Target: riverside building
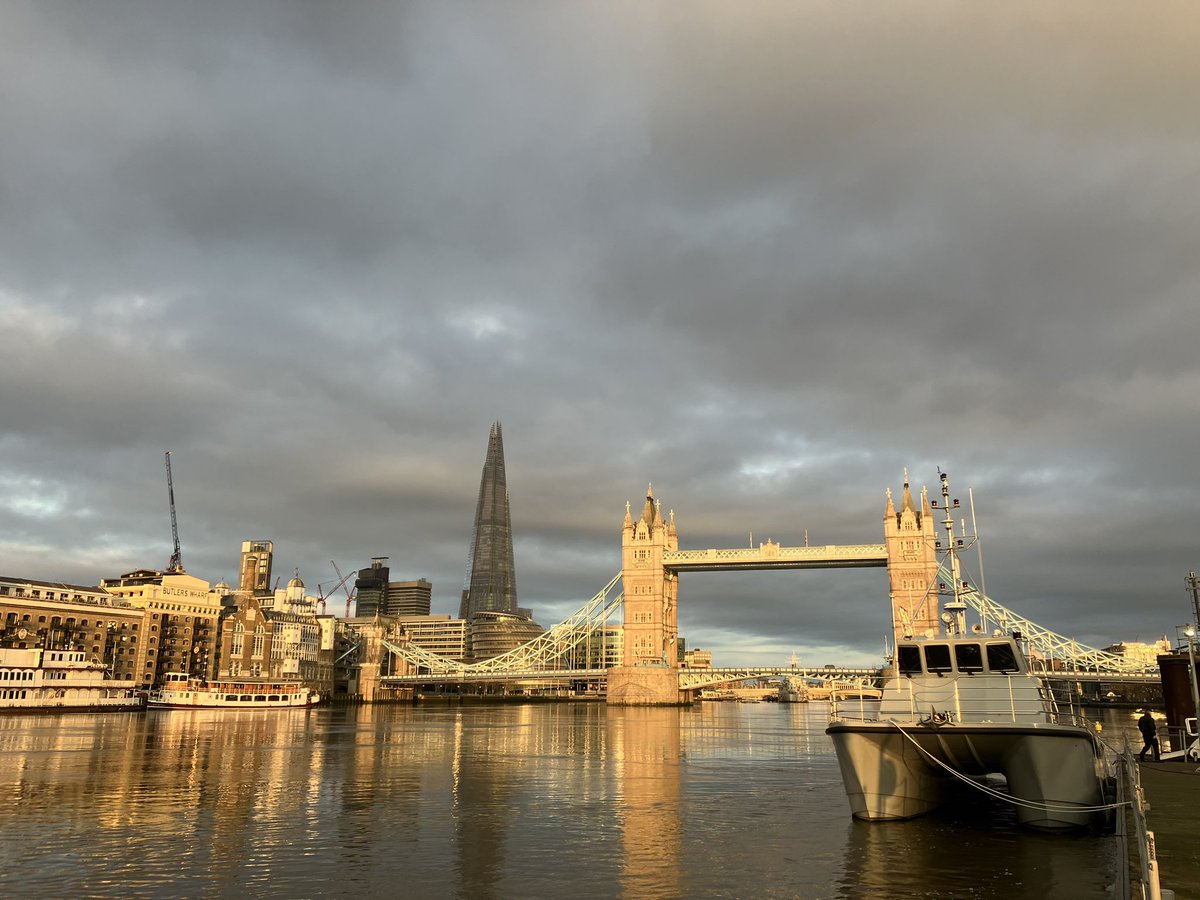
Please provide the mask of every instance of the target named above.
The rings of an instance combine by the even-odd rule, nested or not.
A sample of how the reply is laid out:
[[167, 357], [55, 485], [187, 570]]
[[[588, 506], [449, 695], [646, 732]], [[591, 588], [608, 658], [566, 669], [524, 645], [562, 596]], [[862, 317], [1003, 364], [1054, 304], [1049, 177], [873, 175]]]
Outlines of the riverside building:
[[168, 672], [181, 672], [196, 678], [207, 679], [213, 676], [222, 596], [208, 582], [182, 572], [141, 569], [101, 581], [101, 587], [135, 607], [145, 611], [145, 660], [138, 682], [145, 687], [161, 683]]
[[251, 594], [262, 594], [271, 591], [271, 572], [273, 560], [273, 542], [266, 540], [249, 540], [242, 543], [241, 558], [239, 569], [239, 592]]
[[16, 649], [78, 650], [104, 663], [113, 679], [144, 686], [150, 683], [145, 678], [148, 643], [145, 625], [145, 611], [100, 587], [0, 576], [0, 645]]
[[270, 589], [270, 577], [273, 561], [273, 542], [264, 540], [242, 542], [239, 590], [230, 592], [224, 584], [217, 586], [223, 596], [214, 669], [217, 679], [258, 679], [275, 682], [301, 682], [311, 689], [324, 694], [332, 693], [334, 684], [334, 621], [333, 616], [318, 614], [322, 599], [308, 594], [297, 570], [285, 588]]
[[[467, 660], [468, 636], [467, 624], [464, 620], [443, 616], [424, 615], [416, 616], [380, 616], [379, 619], [384, 626], [395, 631], [412, 644], [437, 655], [452, 660], [462, 662]], [[357, 616], [352, 618], [338, 620], [338, 625], [348, 640], [355, 641], [363, 628], [374, 622], [376, 617]]]
[[356, 617], [372, 617], [377, 615], [397, 617], [412, 616], [426, 616], [430, 614], [431, 606], [432, 583], [422, 578], [408, 581], [390, 581], [390, 568], [386, 565], [387, 557], [374, 557], [370, 567], [360, 570], [355, 582], [356, 598]]

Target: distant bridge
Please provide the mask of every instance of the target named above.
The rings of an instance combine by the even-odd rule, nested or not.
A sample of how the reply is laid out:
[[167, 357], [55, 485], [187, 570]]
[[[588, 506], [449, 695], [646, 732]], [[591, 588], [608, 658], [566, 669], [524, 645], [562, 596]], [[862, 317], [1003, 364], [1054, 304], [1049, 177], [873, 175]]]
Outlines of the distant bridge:
[[820, 668], [808, 668], [788, 666], [772, 667], [734, 667], [681, 669], [679, 675], [679, 689], [692, 690], [760, 678], [786, 678], [826, 684], [848, 683], [858, 687], [869, 686], [878, 688], [882, 671], [878, 668], [826, 667]]
[[888, 562], [886, 546], [881, 544], [808, 546], [786, 547], [769, 541], [758, 547], [723, 549], [689, 550], [666, 550], [662, 556], [663, 569], [674, 572], [729, 571], [858, 567], [886, 567]]

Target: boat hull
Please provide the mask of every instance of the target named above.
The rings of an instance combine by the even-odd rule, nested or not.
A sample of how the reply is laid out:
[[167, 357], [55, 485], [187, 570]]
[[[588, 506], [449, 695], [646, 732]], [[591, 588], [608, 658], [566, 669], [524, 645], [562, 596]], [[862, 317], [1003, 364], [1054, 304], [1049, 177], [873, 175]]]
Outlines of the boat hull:
[[1097, 821], [1093, 808], [1102, 803], [1100, 756], [1095, 738], [1086, 728], [1062, 725], [929, 725], [920, 723], [900, 724], [889, 722], [834, 722], [826, 729], [834, 744], [853, 816], [870, 821], [913, 818], [939, 807], [954, 777], [943, 765], [967, 777], [1004, 774], [1021, 824], [1040, 829], [1088, 827]]
[[132, 695], [108, 696], [67, 696], [62, 697], [57, 696], [49, 697], [33, 696], [0, 700], [0, 714], [21, 714], [91, 712], [137, 711], [145, 707], [144, 697]]

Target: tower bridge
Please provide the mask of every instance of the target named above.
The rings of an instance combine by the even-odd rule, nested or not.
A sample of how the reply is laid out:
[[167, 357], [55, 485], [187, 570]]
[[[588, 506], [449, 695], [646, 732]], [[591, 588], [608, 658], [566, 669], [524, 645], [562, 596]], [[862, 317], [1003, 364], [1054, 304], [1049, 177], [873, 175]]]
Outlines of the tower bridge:
[[[383, 684], [404, 685], [569, 681], [605, 682], [607, 702], [619, 705], [674, 705], [685, 701], [699, 687], [756, 677], [787, 676], [851, 679], [860, 685], [879, 680], [878, 669], [798, 670], [792, 667], [710, 670], [680, 668], [678, 658], [678, 607], [680, 575], [691, 572], [868, 567], [887, 568], [894, 634], [898, 637], [938, 635], [941, 612], [935, 586], [955, 578], [941, 561], [942, 549], [933, 518], [935, 505], [922, 489], [919, 502], [913, 496], [906, 476], [898, 509], [888, 488], [883, 518], [885, 543], [788, 547], [770, 541], [750, 548], [680, 550], [674, 512], [663, 518], [660, 505], [648, 487], [644, 508], [636, 518], [628, 502], [622, 529], [622, 570], [578, 612], [534, 640], [504, 655], [473, 663], [444, 659], [410, 643], [402, 633], [381, 641], [395, 661], [395, 672], [380, 679]], [[959, 596], [982, 618], [982, 634], [1020, 632], [1034, 657], [1059, 677], [1077, 680], [1150, 680], [1155, 676], [1122, 658], [1055, 633], [1000, 605], [975, 585], [963, 581]], [[608, 638], [619, 617], [622, 634], [617, 662]]]

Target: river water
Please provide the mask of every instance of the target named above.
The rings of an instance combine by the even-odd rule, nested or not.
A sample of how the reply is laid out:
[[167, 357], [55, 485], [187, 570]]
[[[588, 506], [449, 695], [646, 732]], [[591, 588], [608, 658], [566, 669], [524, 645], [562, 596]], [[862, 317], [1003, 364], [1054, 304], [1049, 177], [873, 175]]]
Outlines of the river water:
[[[81, 897], [730, 898], [913, 898], [1110, 897], [1123, 861], [1112, 837], [1037, 834], [1019, 829], [1012, 814], [967, 789], [955, 809], [907, 822], [868, 824], [851, 820], [826, 727], [827, 704], [703, 703], [687, 709], [620, 709], [583, 702], [492, 706], [362, 706], [273, 711], [173, 711], [0, 717], [0, 897]], [[1109, 711], [1111, 732], [1130, 728], [1133, 716]]]

